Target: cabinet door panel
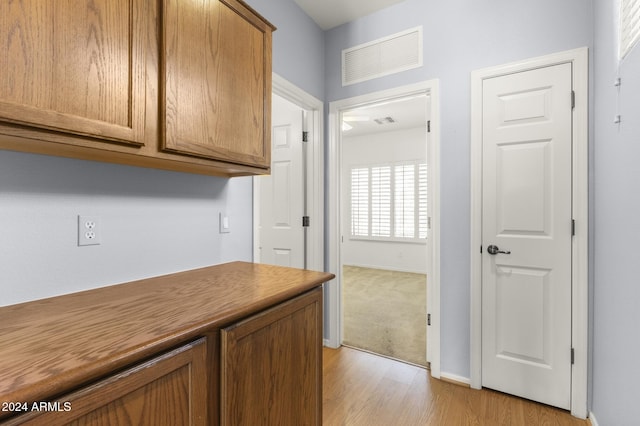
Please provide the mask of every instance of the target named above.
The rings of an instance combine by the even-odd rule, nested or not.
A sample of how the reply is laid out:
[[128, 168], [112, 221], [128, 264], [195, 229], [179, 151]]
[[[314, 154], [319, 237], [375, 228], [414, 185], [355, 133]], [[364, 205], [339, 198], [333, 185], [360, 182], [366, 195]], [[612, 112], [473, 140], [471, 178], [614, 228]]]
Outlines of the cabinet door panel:
[[203, 338], [135, 367], [57, 400], [62, 411], [56, 412], [34, 412], [8, 421], [7, 425], [95, 425], [147, 425], [152, 426], [203, 425], [207, 424], [207, 389], [206, 340]]
[[193, 1], [165, 0], [163, 12], [163, 83], [163, 111], [162, 148], [169, 151], [267, 168], [270, 164], [271, 34], [272, 28], [253, 14], [242, 4], [234, 0], [213, 0]]
[[322, 293], [319, 288], [311, 292], [241, 322], [222, 331], [221, 374], [221, 425], [321, 425], [322, 369]]
[[0, 121], [11, 123], [139, 145], [143, 143], [145, 96], [145, 62], [143, 44], [143, 13], [141, 0], [24, 0], [0, 2], [0, 41], [3, 47], [0, 59]]

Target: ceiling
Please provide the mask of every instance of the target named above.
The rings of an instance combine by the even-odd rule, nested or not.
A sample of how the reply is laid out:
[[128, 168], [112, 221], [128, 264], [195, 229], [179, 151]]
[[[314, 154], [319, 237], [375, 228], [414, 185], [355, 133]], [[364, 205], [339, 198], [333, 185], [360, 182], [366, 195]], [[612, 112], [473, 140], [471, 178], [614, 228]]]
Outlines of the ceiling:
[[[384, 132], [402, 130], [411, 128], [422, 127], [426, 128], [426, 95], [415, 96], [385, 101], [368, 106], [365, 106], [344, 112], [342, 116], [343, 122], [352, 128], [348, 130], [343, 126], [343, 137], [349, 137]], [[391, 124], [386, 118], [390, 117], [395, 121]], [[382, 124], [379, 123], [375, 120], [379, 120]]]
[[362, 17], [405, 0], [294, 0], [303, 10], [306, 14], [310, 16], [323, 30], [327, 30]]

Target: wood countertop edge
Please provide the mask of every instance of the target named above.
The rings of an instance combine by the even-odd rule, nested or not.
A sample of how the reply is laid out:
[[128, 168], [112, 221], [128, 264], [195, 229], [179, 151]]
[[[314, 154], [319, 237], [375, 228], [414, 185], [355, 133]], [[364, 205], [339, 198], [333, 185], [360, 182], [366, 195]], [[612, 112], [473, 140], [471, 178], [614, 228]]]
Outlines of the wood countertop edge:
[[[79, 363], [75, 368], [64, 371], [51, 377], [27, 384], [14, 390], [0, 395], [0, 403], [9, 402], [31, 403], [42, 401], [54, 401], [77, 388], [94, 383], [116, 372], [122, 371], [144, 361], [159, 355], [176, 347], [203, 336], [207, 333], [221, 329], [239, 320], [262, 311], [287, 300], [311, 291], [332, 279], [335, 275], [324, 272], [316, 278], [309, 280], [297, 287], [288, 289], [242, 306], [242, 308], [232, 307], [225, 311], [218, 312], [198, 323], [191, 324], [181, 329], [177, 329], [164, 336], [148, 340], [144, 344], [133, 346], [124, 351], [118, 352], [91, 362]], [[0, 412], [0, 419], [6, 419], [19, 413]]]

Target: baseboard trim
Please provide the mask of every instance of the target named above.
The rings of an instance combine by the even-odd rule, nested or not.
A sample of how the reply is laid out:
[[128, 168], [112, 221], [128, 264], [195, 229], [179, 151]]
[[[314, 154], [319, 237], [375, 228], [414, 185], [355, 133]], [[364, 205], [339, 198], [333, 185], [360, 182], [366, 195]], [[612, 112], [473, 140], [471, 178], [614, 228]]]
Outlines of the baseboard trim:
[[589, 412], [588, 419], [592, 426], [599, 426], [599, 425], [593, 412]]
[[330, 339], [323, 339], [323, 346], [334, 349], [336, 349], [341, 346], [340, 345], [336, 346], [333, 346]]
[[468, 378], [449, 373], [441, 372], [440, 376], [440, 380], [444, 381], [445, 382], [450, 383], [464, 387], [470, 388], [470, 379]]

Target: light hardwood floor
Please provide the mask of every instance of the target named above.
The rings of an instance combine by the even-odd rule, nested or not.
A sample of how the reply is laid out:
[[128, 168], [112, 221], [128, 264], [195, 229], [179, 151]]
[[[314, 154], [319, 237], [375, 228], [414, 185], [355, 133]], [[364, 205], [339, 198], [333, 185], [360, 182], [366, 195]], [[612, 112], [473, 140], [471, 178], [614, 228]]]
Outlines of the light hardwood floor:
[[324, 348], [323, 424], [327, 426], [347, 425], [352, 426], [416, 426], [420, 425], [439, 426], [500, 426], [589, 426], [590, 422], [572, 417], [568, 412], [489, 390], [477, 390], [431, 378], [426, 369], [349, 348], [336, 349]]

